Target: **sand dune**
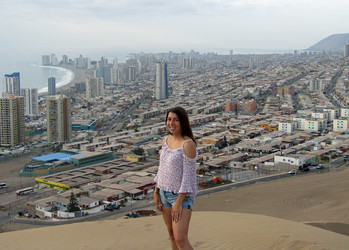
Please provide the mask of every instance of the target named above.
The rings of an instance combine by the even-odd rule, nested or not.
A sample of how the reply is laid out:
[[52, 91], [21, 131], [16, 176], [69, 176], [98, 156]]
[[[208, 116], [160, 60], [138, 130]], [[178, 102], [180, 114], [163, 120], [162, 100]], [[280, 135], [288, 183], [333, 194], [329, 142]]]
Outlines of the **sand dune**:
[[320, 222], [343, 223], [349, 224], [349, 167], [343, 167], [343, 168], [320, 174], [308, 174], [291, 177], [268, 182], [254, 184], [236, 189], [232, 189], [207, 195], [198, 196], [195, 203], [195, 211], [219, 211], [249, 213], [265, 215], [300, 222]]
[[[322, 229], [296, 222], [260, 215], [225, 212], [194, 212], [190, 229], [190, 240], [195, 249], [304, 249], [348, 249], [349, 243], [349, 237]], [[0, 234], [1, 249], [89, 249], [162, 249], [169, 249], [169, 242], [166, 230], [161, 216], [154, 216], [145, 218], [109, 220], [94, 222], [89, 222], [19, 231]]]
[[[191, 242], [195, 249], [316, 249], [349, 249], [349, 201], [348, 197], [349, 185], [349, 167], [345, 167], [322, 174], [309, 174], [272, 181], [200, 196], [197, 197], [189, 233]], [[146, 218], [109, 220], [39, 228], [5, 233], [0, 234], [0, 249], [89, 249], [169, 249], [169, 242], [166, 229], [160, 216]]]

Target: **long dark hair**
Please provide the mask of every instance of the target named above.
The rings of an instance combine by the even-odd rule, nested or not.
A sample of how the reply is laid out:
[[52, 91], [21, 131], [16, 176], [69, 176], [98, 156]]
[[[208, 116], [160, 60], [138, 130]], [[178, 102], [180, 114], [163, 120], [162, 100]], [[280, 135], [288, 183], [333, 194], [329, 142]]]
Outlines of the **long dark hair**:
[[177, 106], [178, 107], [171, 108], [171, 109], [167, 111], [166, 117], [165, 124], [167, 124], [167, 119], [170, 112], [175, 113], [178, 117], [181, 127], [181, 135], [190, 137], [194, 142], [196, 145], [196, 142], [193, 135], [189, 120], [188, 115], [185, 109], [181, 107]]

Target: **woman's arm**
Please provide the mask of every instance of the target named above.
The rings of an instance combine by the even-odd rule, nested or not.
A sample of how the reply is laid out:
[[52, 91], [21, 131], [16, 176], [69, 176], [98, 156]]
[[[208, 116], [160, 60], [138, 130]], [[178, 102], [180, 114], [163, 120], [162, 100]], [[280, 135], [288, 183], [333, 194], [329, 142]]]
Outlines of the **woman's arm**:
[[157, 182], [154, 188], [154, 202], [157, 209], [161, 212], [162, 212], [162, 205], [159, 193], [159, 190], [157, 186]]
[[184, 144], [184, 151], [185, 155], [189, 158], [195, 158], [196, 156], [196, 147], [194, 142], [193, 141], [189, 141], [185, 143]]
[[184, 192], [179, 194], [175, 203], [171, 211], [173, 221], [177, 222], [181, 219], [182, 213], [182, 205], [183, 201], [188, 194], [189, 194], [187, 190], [193, 190], [192, 185], [196, 185], [196, 172], [195, 168], [196, 148], [195, 143], [192, 141], [188, 141], [184, 145], [183, 144], [185, 157], [189, 158], [187, 159], [183, 159], [183, 177], [182, 181], [181, 188]]

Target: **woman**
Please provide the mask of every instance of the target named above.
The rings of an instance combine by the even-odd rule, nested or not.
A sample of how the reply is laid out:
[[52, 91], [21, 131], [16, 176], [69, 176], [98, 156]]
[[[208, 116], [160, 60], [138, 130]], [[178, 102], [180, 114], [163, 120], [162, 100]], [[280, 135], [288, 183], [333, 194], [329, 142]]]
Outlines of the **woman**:
[[188, 240], [188, 230], [195, 197], [198, 191], [196, 181], [196, 162], [197, 156], [196, 145], [190, 125], [187, 113], [182, 107], [175, 107], [168, 111], [166, 117], [166, 125], [171, 135], [167, 137], [163, 140], [160, 158], [160, 163], [157, 175], [154, 180], [156, 183], [154, 193], [154, 200], [156, 208], [161, 212], [169, 234], [172, 249], [193, 249]]

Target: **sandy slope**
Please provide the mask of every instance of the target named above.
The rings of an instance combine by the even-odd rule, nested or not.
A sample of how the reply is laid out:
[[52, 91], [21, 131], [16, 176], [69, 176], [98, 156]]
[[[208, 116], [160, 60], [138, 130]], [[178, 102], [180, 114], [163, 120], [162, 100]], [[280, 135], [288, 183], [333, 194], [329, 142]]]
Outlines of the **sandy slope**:
[[[322, 249], [346, 249], [349, 245], [349, 237], [322, 229], [304, 224], [266, 216], [239, 213], [221, 212], [194, 212], [190, 230], [190, 240], [195, 249]], [[109, 249], [169, 249], [168, 237], [161, 216], [147, 218], [108, 220], [110, 221], [89, 222], [12, 232], [0, 234], [1, 249]]]
[[349, 224], [349, 167], [345, 167], [340, 170], [333, 171], [321, 174], [308, 174], [300, 176], [294, 176], [274, 181], [259, 183], [237, 189], [233, 189], [216, 193], [197, 197], [195, 204], [195, 211], [224, 211], [248, 213], [265, 215], [301, 222], [327, 222], [344, 223]]

